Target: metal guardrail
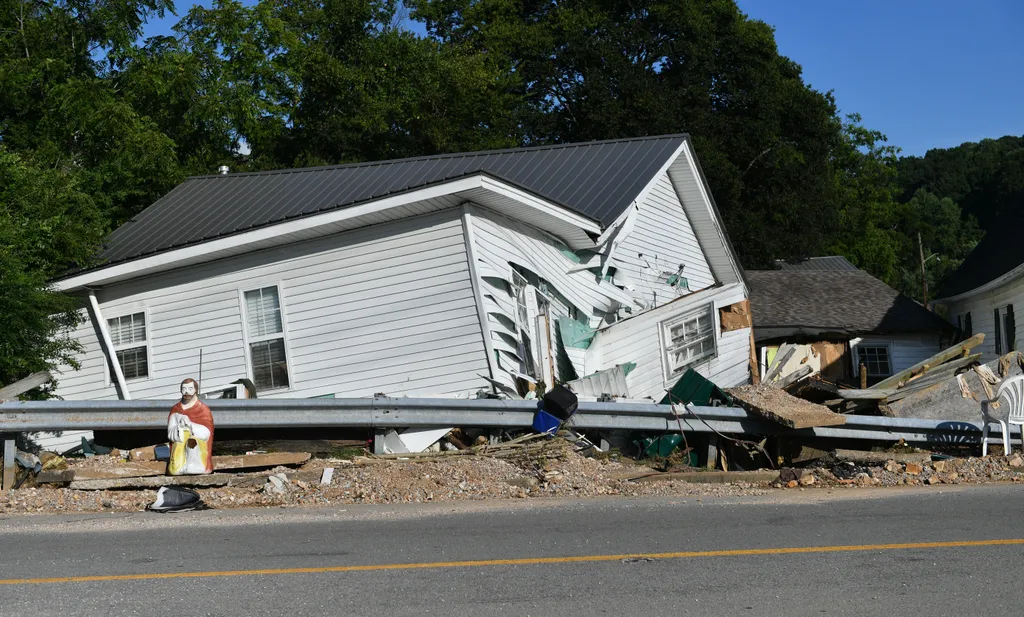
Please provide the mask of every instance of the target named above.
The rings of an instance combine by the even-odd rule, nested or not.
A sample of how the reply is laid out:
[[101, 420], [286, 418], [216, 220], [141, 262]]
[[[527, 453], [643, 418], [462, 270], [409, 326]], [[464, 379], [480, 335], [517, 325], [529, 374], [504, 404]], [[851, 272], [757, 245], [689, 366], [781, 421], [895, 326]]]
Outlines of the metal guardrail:
[[[359, 427], [376, 429], [451, 426], [490, 428], [530, 428], [538, 402], [520, 400], [405, 398], [380, 397], [355, 399], [215, 399], [207, 401], [213, 409], [217, 428]], [[736, 407], [689, 407], [676, 418], [670, 406], [653, 404], [582, 402], [570, 424], [580, 430], [631, 430], [661, 432], [678, 432], [680, 424], [685, 431], [820, 438], [941, 443], [980, 443], [981, 423], [848, 415], [846, 425], [794, 430], [758, 417]], [[0, 434], [72, 430], [164, 429], [172, 401], [130, 401], [13, 401], [0, 403]], [[999, 427], [993, 424], [993, 436], [1000, 435]]]

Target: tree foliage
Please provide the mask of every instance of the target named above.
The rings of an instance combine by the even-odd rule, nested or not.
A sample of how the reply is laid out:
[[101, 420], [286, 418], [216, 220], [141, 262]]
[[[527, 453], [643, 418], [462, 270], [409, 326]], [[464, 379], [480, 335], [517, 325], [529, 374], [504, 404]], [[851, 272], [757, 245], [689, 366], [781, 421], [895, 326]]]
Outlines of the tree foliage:
[[[175, 9], [170, 0], [0, 0], [0, 314], [17, 326], [0, 335], [0, 382], [72, 357], [74, 346], [62, 333], [76, 321], [75, 301], [51, 292], [45, 284], [70, 268], [86, 266], [102, 235], [139, 212], [189, 174], [212, 173], [222, 164], [239, 171], [361, 161], [517, 146], [686, 132], [692, 136], [700, 161], [744, 267], [767, 267], [774, 261], [836, 252], [903, 291], [920, 296], [918, 233], [929, 256], [927, 277], [933, 286], [962, 259], [981, 235], [1000, 213], [1017, 210], [1024, 192], [1024, 139], [1004, 138], [903, 159], [881, 134], [862, 125], [860, 117], [840, 118], [833, 95], [807, 86], [798, 64], [779, 54], [770, 25], [744, 16], [733, 0], [616, 2], [609, 0], [328, 0], [215, 0], [210, 7], [190, 6], [169, 34], [142, 39], [146, 20]], [[427, 28], [425, 37], [407, 26], [403, 5]]]

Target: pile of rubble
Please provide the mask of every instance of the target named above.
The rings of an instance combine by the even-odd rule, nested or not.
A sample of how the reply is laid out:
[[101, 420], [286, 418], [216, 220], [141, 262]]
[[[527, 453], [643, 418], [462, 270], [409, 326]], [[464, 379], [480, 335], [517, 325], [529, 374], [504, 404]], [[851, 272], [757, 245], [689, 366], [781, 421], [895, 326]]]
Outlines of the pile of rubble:
[[[329, 504], [387, 504], [469, 500], [567, 497], [680, 495], [686, 496], [766, 494], [764, 482], [757, 486], [748, 482], [697, 484], [686, 481], [634, 482], [635, 477], [649, 478], [652, 470], [629, 461], [606, 456], [592, 457], [578, 451], [572, 444], [560, 438], [546, 439], [528, 448], [524, 445], [480, 447], [466, 452], [443, 452], [414, 455], [356, 456], [350, 459], [326, 458], [311, 459], [300, 465], [233, 474], [213, 473], [230, 477], [222, 486], [197, 487], [205, 505], [212, 508], [281, 507]], [[0, 493], [0, 514], [23, 512], [141, 511], [154, 500], [155, 489], [127, 487], [116, 490], [85, 490], [47, 484]], [[119, 457], [104, 455], [83, 459], [68, 459], [68, 471], [112, 469], [129, 465]], [[204, 476], [181, 477], [183, 483], [199, 482]]]
[[787, 468], [782, 470], [777, 479], [770, 484], [776, 488], [819, 487], [884, 487], [926, 485], [972, 484], [998, 482], [1024, 482], [1024, 459], [1018, 453], [1010, 456], [1000, 456], [957, 458], [945, 458], [934, 461], [927, 457], [916, 460], [899, 461], [895, 456], [883, 462], [868, 463], [834, 459], [819, 462], [816, 466], [800, 469]]

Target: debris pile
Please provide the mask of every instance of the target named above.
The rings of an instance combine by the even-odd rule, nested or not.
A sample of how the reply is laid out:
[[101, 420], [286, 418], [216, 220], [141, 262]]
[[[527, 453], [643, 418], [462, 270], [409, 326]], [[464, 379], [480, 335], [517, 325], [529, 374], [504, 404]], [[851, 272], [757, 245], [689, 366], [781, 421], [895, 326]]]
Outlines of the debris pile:
[[[385, 504], [467, 500], [605, 496], [710, 495], [764, 494], [766, 478], [758, 485], [716, 477], [717, 484], [695, 484], [689, 481], [635, 482], [633, 478], [652, 475], [650, 469], [629, 460], [607, 455], [587, 456], [582, 445], [560, 438], [531, 438], [511, 443], [477, 446], [466, 450], [404, 455], [359, 455], [349, 459], [315, 458], [296, 466], [235, 473], [213, 473], [229, 477], [224, 485], [212, 487], [194, 486], [203, 476], [178, 476], [173, 482], [193, 485], [208, 508], [299, 506], [329, 504]], [[56, 483], [0, 493], [0, 513], [29, 512], [141, 511], [154, 501], [155, 487], [87, 490], [68, 488]], [[124, 467], [129, 463], [108, 454], [69, 461], [69, 470], [76, 472]], [[154, 476], [135, 478], [148, 481]]]
[[[1024, 459], [1021, 455], [957, 458], [946, 458], [934, 460], [926, 452], [919, 462], [912, 460], [901, 461], [890, 453], [888, 459], [881, 462], [860, 462], [852, 460], [824, 459], [812, 467], [801, 469], [785, 468], [770, 485], [777, 488], [791, 488], [811, 486], [828, 487], [846, 486], [851, 487], [885, 487], [923, 485], [969, 484], [1000, 482], [1024, 482]], [[881, 455], [880, 460], [886, 453], [871, 453]]]

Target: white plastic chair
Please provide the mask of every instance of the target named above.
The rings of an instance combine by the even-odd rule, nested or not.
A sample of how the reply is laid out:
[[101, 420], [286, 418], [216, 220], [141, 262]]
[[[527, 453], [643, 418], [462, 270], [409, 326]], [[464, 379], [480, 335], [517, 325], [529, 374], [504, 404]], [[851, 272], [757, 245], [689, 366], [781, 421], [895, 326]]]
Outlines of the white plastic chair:
[[[1005, 455], [1009, 455], [1011, 450], [1008, 424], [1015, 424], [1021, 426], [1022, 436], [1022, 443], [1024, 443], [1024, 374], [1005, 379], [999, 388], [994, 399], [982, 403], [982, 411], [984, 426], [982, 432], [982, 456], [987, 456], [987, 438], [990, 422], [998, 422], [1002, 429]], [[992, 402], [998, 401], [1006, 399], [1001, 405], [1006, 405], [1008, 410], [1007, 420], [1004, 421], [991, 415], [989, 407]]]

